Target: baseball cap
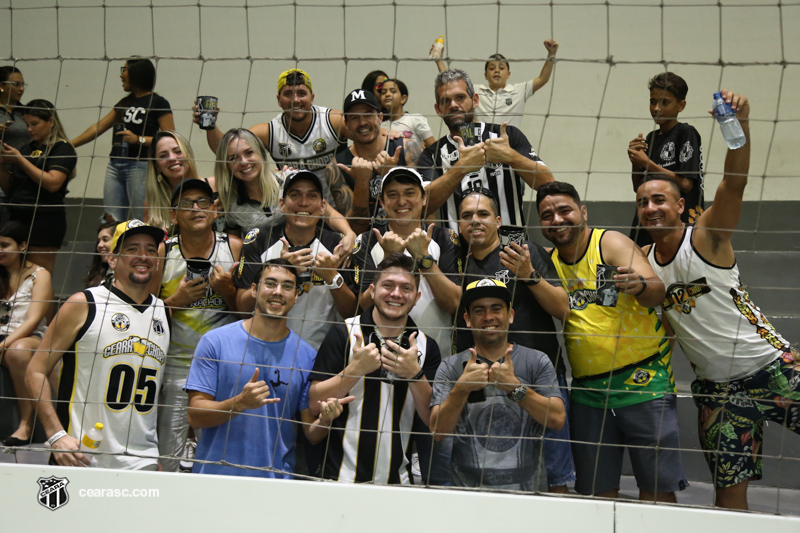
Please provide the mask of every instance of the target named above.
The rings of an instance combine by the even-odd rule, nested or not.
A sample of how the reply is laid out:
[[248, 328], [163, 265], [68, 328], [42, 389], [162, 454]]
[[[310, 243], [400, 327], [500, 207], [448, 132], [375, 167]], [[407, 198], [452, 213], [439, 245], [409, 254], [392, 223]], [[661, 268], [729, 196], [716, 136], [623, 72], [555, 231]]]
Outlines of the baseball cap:
[[171, 205], [175, 207], [182, 193], [191, 190], [200, 190], [204, 192], [212, 199], [214, 195], [213, 191], [209, 184], [205, 180], [193, 178], [189, 178], [181, 181], [174, 189], [171, 199]]
[[485, 278], [468, 284], [463, 294], [461, 302], [467, 311], [471, 303], [482, 298], [498, 298], [510, 305], [511, 301], [511, 294], [507, 286], [502, 282], [496, 279], [490, 278]]
[[416, 185], [418, 184], [424, 193], [426, 183], [423, 177], [414, 169], [407, 167], [398, 166], [391, 169], [387, 173], [382, 179], [381, 184], [381, 191], [392, 181], [399, 178], [408, 178]]
[[299, 181], [304, 180], [311, 182], [318, 191], [322, 194], [324, 194], [321, 182], [319, 178], [315, 173], [308, 170], [293, 170], [295, 171], [290, 171], [285, 174], [282, 196], [284, 198], [292, 185]]
[[287, 85], [287, 79], [289, 75], [293, 74], [297, 74], [302, 76], [303, 83], [313, 94], [313, 88], [311, 80], [309, 75], [304, 71], [300, 69], [290, 69], [285, 71], [279, 76], [277, 93], [280, 94], [281, 90]]
[[345, 114], [354, 106], [360, 104], [365, 104], [371, 107], [377, 111], [382, 113], [382, 109], [378, 101], [373, 92], [364, 90], [359, 88], [360, 89], [353, 90], [346, 98], [343, 105], [343, 110]]
[[149, 235], [154, 238], [156, 244], [160, 244], [163, 240], [165, 236], [165, 232], [160, 228], [149, 225], [138, 219], [134, 219], [119, 223], [115, 227], [110, 246], [112, 253], [116, 253], [119, 245], [124, 238], [139, 234], [144, 234]]

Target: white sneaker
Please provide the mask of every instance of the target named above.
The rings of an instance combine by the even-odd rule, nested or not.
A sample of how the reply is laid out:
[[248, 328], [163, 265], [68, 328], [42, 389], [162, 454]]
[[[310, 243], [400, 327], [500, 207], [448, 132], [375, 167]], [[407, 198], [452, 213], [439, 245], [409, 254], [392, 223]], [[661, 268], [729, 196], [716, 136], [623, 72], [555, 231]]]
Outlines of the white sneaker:
[[187, 439], [182, 455], [182, 459], [179, 464], [179, 471], [182, 472], [189, 473], [191, 472], [195, 456], [196, 448], [197, 445], [195, 439]]

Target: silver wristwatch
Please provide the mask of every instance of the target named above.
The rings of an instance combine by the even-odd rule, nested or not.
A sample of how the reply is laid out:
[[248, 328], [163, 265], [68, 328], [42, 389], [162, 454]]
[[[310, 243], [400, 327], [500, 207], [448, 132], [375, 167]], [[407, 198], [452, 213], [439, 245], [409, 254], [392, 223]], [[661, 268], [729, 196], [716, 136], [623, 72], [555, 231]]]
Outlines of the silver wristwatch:
[[323, 285], [331, 290], [335, 290], [340, 288], [344, 285], [344, 280], [341, 274], [337, 273], [330, 284], [326, 283]]
[[139, 144], [144, 145], [146, 143], [146, 139], [145, 136], [139, 136], [139, 140], [138, 138]]
[[527, 387], [524, 385], [520, 385], [520, 386], [511, 391], [507, 393], [507, 397], [511, 400], [518, 403], [522, 401], [525, 397], [527, 393]]

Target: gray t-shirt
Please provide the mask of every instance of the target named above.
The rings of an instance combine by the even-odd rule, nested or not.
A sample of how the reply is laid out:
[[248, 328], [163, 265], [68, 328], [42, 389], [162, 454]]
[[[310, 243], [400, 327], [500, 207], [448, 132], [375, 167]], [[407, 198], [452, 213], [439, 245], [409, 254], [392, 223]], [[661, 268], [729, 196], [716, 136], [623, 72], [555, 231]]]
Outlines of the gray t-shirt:
[[[543, 426], [531, 418], [521, 405], [507, 398], [506, 393], [492, 385], [485, 388], [487, 400], [479, 403], [467, 403], [460, 416], [456, 427], [451, 460], [454, 486], [458, 486], [545, 492], [547, 488], [547, 476], [542, 453]], [[510, 355], [517, 378], [542, 396], [560, 398], [554, 369], [548, 357], [542, 352], [515, 344]], [[431, 406], [442, 404], [463, 372], [464, 366], [471, 356], [468, 350], [443, 360], [438, 369], [433, 387]]]

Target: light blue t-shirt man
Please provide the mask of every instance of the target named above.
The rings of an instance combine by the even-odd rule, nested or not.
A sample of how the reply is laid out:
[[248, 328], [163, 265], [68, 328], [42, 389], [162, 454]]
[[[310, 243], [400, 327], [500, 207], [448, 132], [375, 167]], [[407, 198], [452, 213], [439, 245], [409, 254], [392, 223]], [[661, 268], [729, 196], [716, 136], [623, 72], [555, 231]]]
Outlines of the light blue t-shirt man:
[[[239, 394], [259, 367], [259, 380], [265, 380], [270, 386], [270, 398], [280, 398], [281, 402], [268, 404], [256, 409], [248, 410], [218, 426], [203, 429], [196, 449], [196, 459], [211, 463], [195, 462], [192, 471], [196, 473], [279, 478], [291, 478], [295, 468], [296, 419], [301, 411], [308, 408], [309, 372], [313, 367], [316, 351], [292, 331], [280, 342], [266, 342], [248, 334], [244, 327], [243, 322], [239, 321], [208, 332], [201, 339], [196, 349], [185, 387], [186, 391], [196, 391], [212, 395], [218, 402]], [[245, 467], [272, 468], [279, 471], [255, 470]]]

